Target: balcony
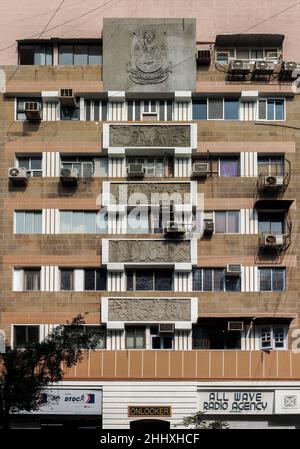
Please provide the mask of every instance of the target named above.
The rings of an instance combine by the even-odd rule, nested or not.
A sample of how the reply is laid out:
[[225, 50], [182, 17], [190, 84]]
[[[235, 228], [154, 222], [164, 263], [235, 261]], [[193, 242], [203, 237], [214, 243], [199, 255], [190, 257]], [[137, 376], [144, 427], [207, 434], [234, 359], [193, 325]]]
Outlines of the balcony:
[[273, 351], [269, 352], [259, 351], [224, 350], [203, 350], [181, 351], [157, 350], [127, 350], [114, 351], [96, 350], [95, 352], [89, 351], [81, 363], [71, 369], [65, 369], [65, 380], [131, 380], [135, 379], [142, 380], [227, 380], [235, 379], [244, 380], [288, 380], [300, 378], [300, 355], [289, 350], [285, 351]]

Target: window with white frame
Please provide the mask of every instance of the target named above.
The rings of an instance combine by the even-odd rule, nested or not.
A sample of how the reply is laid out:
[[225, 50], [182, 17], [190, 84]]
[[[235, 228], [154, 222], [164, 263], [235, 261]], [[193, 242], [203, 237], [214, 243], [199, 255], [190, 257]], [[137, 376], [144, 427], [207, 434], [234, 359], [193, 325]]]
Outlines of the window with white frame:
[[152, 291], [173, 291], [173, 270], [167, 269], [128, 269], [126, 272], [127, 287], [127, 291], [149, 290]]
[[75, 45], [69, 44], [59, 45], [59, 65], [98, 65], [102, 64], [102, 49], [100, 45], [90, 44], [79, 44]]
[[74, 289], [74, 270], [69, 268], [61, 268], [60, 271], [60, 290], [69, 291], [75, 290]]
[[224, 48], [218, 48], [215, 53], [216, 57], [216, 62], [219, 64], [228, 64], [230, 61], [235, 59], [240, 60], [251, 60], [249, 61], [264, 60], [277, 61], [281, 54], [281, 48], [232, 48], [228, 49]]
[[27, 156], [17, 156], [17, 163], [18, 167], [22, 167], [26, 168], [27, 172], [27, 175], [31, 177], [41, 177], [42, 175], [42, 155], [40, 154], [35, 154], [37, 155]]
[[33, 343], [38, 343], [40, 340], [40, 326], [36, 325], [14, 325], [13, 328], [13, 348], [16, 349], [21, 349], [28, 345], [35, 344]]
[[127, 325], [129, 326], [125, 326], [125, 348], [128, 349], [143, 349], [145, 348], [146, 340], [146, 330], [145, 326], [135, 326]]
[[42, 211], [15, 211], [15, 233], [20, 234], [42, 234]]
[[145, 175], [147, 177], [169, 177], [173, 176], [174, 170], [173, 171], [174, 163], [174, 159], [171, 157], [127, 157], [127, 165], [132, 164], [143, 164]]
[[173, 341], [174, 339], [172, 334], [160, 334], [159, 332], [159, 328], [156, 324], [155, 326], [150, 326], [151, 349], [173, 349]]
[[258, 102], [258, 115], [257, 119], [259, 120], [270, 121], [281, 121], [285, 120], [285, 100], [283, 99], [259, 99]]
[[173, 117], [173, 100], [127, 100], [127, 117], [128, 121], [152, 120], [167, 121], [172, 121]]
[[216, 291], [220, 292], [225, 291], [241, 291], [241, 280], [240, 276], [226, 276], [226, 272], [224, 268], [194, 268], [192, 272], [193, 280], [193, 291]]
[[74, 336], [75, 339], [78, 335], [86, 334], [88, 333], [91, 338], [96, 341], [96, 348], [94, 349], [105, 349], [106, 347], [106, 327], [102, 325], [65, 325], [65, 331], [68, 332], [69, 336]]
[[106, 290], [107, 286], [107, 270], [102, 268], [90, 268], [84, 270], [84, 288], [85, 290], [94, 291], [102, 291]]
[[262, 175], [269, 176], [283, 176], [284, 174], [284, 157], [283, 155], [279, 155], [259, 154], [257, 158], [258, 169], [258, 173]]
[[240, 231], [240, 211], [235, 211], [229, 210], [227, 211], [215, 211], [214, 213], [215, 229], [215, 233], [239, 233]]
[[259, 278], [259, 290], [261, 291], [278, 292], [286, 290], [286, 268], [258, 268]]
[[106, 121], [107, 119], [107, 110], [108, 106], [107, 101], [95, 99], [85, 99], [85, 120], [88, 121]]
[[107, 232], [107, 213], [105, 216], [97, 211], [66, 211], [60, 210], [60, 233], [102, 233]]
[[239, 98], [222, 98], [224, 97], [216, 98], [212, 97], [212, 98], [202, 98], [192, 100], [192, 114], [193, 120], [239, 120], [240, 116], [239, 109], [240, 111], [240, 103]]
[[288, 337], [287, 339], [288, 331], [288, 325], [272, 324], [274, 325], [265, 325], [260, 327], [260, 348], [268, 350], [269, 349], [287, 349]]
[[61, 156], [61, 162], [62, 168], [75, 169], [80, 177], [89, 177], [93, 175], [94, 171], [94, 162], [92, 157], [72, 156]]

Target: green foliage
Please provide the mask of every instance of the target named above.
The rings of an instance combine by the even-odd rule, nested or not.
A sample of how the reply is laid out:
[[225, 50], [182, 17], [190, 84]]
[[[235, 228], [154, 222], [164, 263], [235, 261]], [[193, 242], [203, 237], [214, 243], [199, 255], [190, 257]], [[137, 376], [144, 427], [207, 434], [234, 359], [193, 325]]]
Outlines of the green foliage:
[[83, 326], [84, 322], [83, 317], [80, 315], [73, 319], [69, 326], [60, 325], [54, 328], [46, 338], [41, 342], [28, 345], [21, 349], [12, 349], [8, 346], [5, 353], [0, 355], [0, 415], [5, 427], [9, 419], [9, 413], [21, 410], [29, 411], [37, 409], [41, 392], [49, 385], [61, 381], [64, 376], [64, 367], [70, 368], [78, 363], [83, 357], [83, 351], [89, 349], [95, 349], [97, 345], [97, 336], [84, 330]]
[[205, 413], [201, 411], [196, 412], [196, 413], [189, 416], [183, 418], [182, 422], [176, 425], [178, 426], [191, 427], [195, 429], [224, 429], [228, 428], [228, 424], [225, 420], [221, 419], [216, 419], [216, 420], [209, 423], [207, 421], [204, 417]]

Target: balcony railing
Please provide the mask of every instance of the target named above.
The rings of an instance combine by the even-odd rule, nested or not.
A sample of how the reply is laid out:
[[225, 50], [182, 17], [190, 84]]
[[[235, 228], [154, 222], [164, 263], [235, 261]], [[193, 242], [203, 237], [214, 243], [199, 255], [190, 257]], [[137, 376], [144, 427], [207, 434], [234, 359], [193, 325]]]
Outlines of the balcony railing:
[[202, 350], [180, 351], [158, 350], [122, 350], [116, 351], [104, 350], [88, 351], [81, 363], [71, 369], [66, 369], [65, 380], [75, 379], [80, 380], [131, 380], [135, 379], [142, 380], [228, 380], [232, 379], [247, 380], [277, 380], [300, 379], [300, 355], [290, 350], [268, 351], [220, 350]]

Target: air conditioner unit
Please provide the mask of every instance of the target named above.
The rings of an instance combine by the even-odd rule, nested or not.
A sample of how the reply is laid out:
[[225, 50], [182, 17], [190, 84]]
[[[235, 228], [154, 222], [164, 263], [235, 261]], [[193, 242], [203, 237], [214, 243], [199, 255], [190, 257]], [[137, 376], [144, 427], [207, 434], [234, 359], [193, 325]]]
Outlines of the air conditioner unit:
[[204, 219], [204, 232], [207, 233], [213, 233], [214, 231], [214, 224], [213, 220], [209, 219]]
[[167, 225], [165, 229], [165, 233], [168, 234], [174, 234], [181, 235], [185, 233], [186, 231], [185, 226], [181, 223], [173, 221], [169, 221], [168, 223], [167, 221]]
[[244, 328], [244, 324], [243, 321], [228, 321], [228, 331], [237, 331], [242, 332]]
[[286, 72], [292, 72], [298, 68], [299, 68], [299, 64], [295, 63], [297, 62], [289, 61], [287, 61], [282, 63], [282, 70]]
[[172, 323], [160, 323], [158, 327], [158, 332], [161, 333], [174, 333], [175, 327], [176, 326]]
[[226, 275], [229, 276], [239, 276], [241, 273], [241, 264], [228, 264], [226, 267]]
[[60, 89], [60, 102], [62, 106], [74, 106], [75, 104], [75, 99], [73, 91], [73, 89], [65, 88], [64, 89]]
[[60, 172], [60, 176], [61, 180], [65, 183], [73, 183], [78, 182], [79, 177], [77, 169], [71, 168], [73, 169], [67, 168], [61, 168]]
[[27, 174], [27, 169], [24, 167], [11, 167], [13, 168], [9, 168], [8, 173], [9, 179], [14, 183], [27, 183], [27, 179], [28, 175]]
[[278, 187], [283, 186], [284, 181], [284, 177], [282, 176], [268, 176], [266, 177], [265, 178], [265, 185], [268, 187]]
[[255, 64], [255, 71], [260, 72], [272, 72], [274, 69], [274, 62], [266, 61], [257, 61]]
[[282, 234], [265, 234], [263, 244], [264, 242], [264, 246], [270, 247], [274, 247], [274, 248], [282, 246], [284, 243], [284, 238]]
[[251, 67], [249, 62], [241, 60], [234, 60], [230, 62], [229, 66], [229, 70], [233, 72], [249, 72]]
[[128, 166], [127, 170], [128, 176], [133, 177], [139, 177], [144, 176], [145, 171], [144, 166], [142, 163], [130, 163]]
[[32, 102], [28, 101], [29, 102], [25, 102], [24, 106], [24, 110], [27, 120], [41, 120], [41, 105], [39, 102], [33, 101]]
[[210, 50], [198, 50], [197, 60], [197, 64], [200, 66], [209, 66], [211, 62], [211, 54]]
[[195, 162], [192, 167], [192, 172], [193, 176], [202, 177], [206, 177], [210, 172], [209, 163]]

